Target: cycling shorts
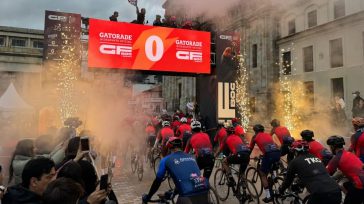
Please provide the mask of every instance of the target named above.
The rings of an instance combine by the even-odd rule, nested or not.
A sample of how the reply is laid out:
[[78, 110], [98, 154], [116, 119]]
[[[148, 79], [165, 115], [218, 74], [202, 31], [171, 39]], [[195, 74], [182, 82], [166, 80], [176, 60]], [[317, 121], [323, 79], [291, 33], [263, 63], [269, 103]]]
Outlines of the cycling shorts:
[[200, 204], [205, 203], [209, 203], [208, 200], [208, 193], [203, 193], [203, 194], [192, 196], [187, 197], [183, 197], [179, 196], [177, 200], [176, 204], [191, 204], [202, 203]]
[[260, 170], [266, 174], [268, 174], [272, 169], [274, 164], [280, 161], [280, 157], [281, 155], [280, 151], [273, 151], [271, 152], [266, 152], [262, 159], [261, 166]]
[[240, 164], [239, 171], [242, 173], [244, 173], [249, 163], [250, 159], [250, 153], [248, 152], [238, 152], [237, 154], [233, 154], [227, 157], [227, 162], [230, 164]]

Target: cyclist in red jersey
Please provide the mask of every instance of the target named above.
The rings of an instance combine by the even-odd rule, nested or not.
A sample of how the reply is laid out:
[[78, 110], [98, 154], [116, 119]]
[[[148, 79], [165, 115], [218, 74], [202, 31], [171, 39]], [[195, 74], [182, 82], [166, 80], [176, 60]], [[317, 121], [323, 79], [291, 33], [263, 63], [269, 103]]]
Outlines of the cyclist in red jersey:
[[200, 169], [200, 170], [204, 170], [203, 176], [208, 179], [210, 178], [214, 165], [214, 157], [212, 147], [212, 145], [208, 134], [201, 132], [202, 124], [198, 121], [193, 121], [191, 124], [192, 134], [193, 132], [192, 137], [188, 141], [186, 145], [185, 152], [186, 153], [188, 153], [193, 149], [196, 157], [197, 163]]
[[343, 184], [347, 192], [345, 199], [344, 204], [360, 204], [364, 203], [364, 175], [363, 164], [358, 157], [351, 153], [343, 149], [345, 142], [343, 138], [338, 136], [331, 136], [327, 141], [327, 145], [329, 145], [331, 150], [335, 156], [332, 159], [329, 163], [327, 167], [328, 172], [332, 175], [338, 168], [350, 181]]
[[247, 143], [245, 139], [245, 131], [243, 127], [239, 124], [238, 119], [239, 118], [233, 118], [232, 120], [232, 124], [234, 128], [235, 126], [235, 134], [239, 136], [243, 139], [243, 142]]
[[283, 156], [287, 155], [287, 161], [289, 164], [292, 159], [293, 161], [294, 156], [294, 152], [289, 150], [289, 148], [294, 141], [294, 139], [291, 135], [289, 131], [286, 127], [280, 125], [280, 121], [276, 119], [273, 119], [270, 124], [271, 124], [272, 128], [271, 132], [271, 136], [276, 135], [280, 143], [281, 147], [281, 156]]
[[352, 119], [352, 123], [354, 128], [356, 132], [351, 136], [351, 144], [349, 150], [350, 152], [354, 152], [356, 156], [358, 156], [360, 160], [364, 163], [364, 118], [357, 117]]
[[159, 143], [161, 143], [162, 155], [162, 156], [166, 156], [168, 152], [168, 149], [165, 145], [170, 137], [174, 137], [174, 132], [171, 128], [170, 126], [170, 122], [168, 121], [163, 121], [162, 124], [162, 128], [159, 132], [157, 136], [156, 143], [155, 141], [154, 148], [156, 148]]
[[180, 138], [181, 139], [183, 139], [184, 135], [187, 134], [191, 134], [192, 132], [191, 127], [188, 123], [187, 125], [187, 118], [183, 117], [182, 117], [180, 121], [181, 123], [181, 124], [178, 128], [176, 132], [176, 136]]
[[148, 148], [152, 148], [154, 146], [156, 138], [156, 130], [151, 121], [149, 123], [148, 121], [146, 128], [145, 127], [145, 132], [147, 139]]
[[310, 130], [306, 130], [302, 131], [300, 135], [301, 135], [302, 139], [303, 140], [307, 142], [309, 146], [309, 153], [315, 156], [320, 159], [325, 166], [327, 165], [332, 158], [333, 156], [331, 152], [320, 143], [317, 141], [313, 139], [314, 135], [314, 132]]
[[252, 137], [250, 145], [250, 149], [253, 150], [256, 143], [263, 155], [261, 166], [262, 167], [258, 170], [262, 180], [262, 184], [265, 191], [266, 197], [262, 200], [266, 203], [270, 202], [274, 199], [273, 198], [270, 194], [267, 177], [267, 175], [271, 170], [274, 164], [280, 161], [280, 155], [281, 157], [280, 151], [276, 144], [274, 142], [270, 134], [264, 132], [264, 128], [265, 127], [260, 124], [256, 124], [258, 125], [254, 125], [253, 129], [255, 133], [256, 134]]
[[219, 149], [215, 155], [217, 157], [221, 152], [225, 152], [227, 156], [227, 157], [223, 159], [223, 168], [227, 175], [229, 180], [229, 185], [234, 187], [235, 183], [233, 176], [232, 176], [230, 168], [229, 169], [230, 164], [240, 164], [239, 171], [240, 175], [244, 174], [245, 171], [249, 163], [251, 150], [242, 140], [239, 136], [235, 134], [235, 127], [231, 126], [227, 128], [227, 132], [228, 136], [223, 138], [222, 143], [221, 141]]
[[175, 115], [173, 119], [172, 125], [171, 125], [173, 130], [176, 132], [178, 128], [181, 124], [182, 123], [178, 120], [180, 120], [179, 116]]
[[218, 125], [217, 129], [218, 129], [216, 134], [214, 138], [214, 142], [215, 144], [218, 143], [220, 145], [223, 140], [227, 135], [227, 133], [224, 122], [219, 122]]

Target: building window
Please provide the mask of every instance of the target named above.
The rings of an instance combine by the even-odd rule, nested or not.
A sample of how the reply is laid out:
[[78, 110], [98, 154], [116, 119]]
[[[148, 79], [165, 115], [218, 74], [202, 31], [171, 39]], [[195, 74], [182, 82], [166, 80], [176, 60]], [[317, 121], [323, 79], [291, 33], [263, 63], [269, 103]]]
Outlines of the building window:
[[5, 46], [5, 37], [4, 36], [0, 36], [0, 46]]
[[342, 39], [340, 38], [339, 39], [331, 40], [330, 41], [330, 54], [331, 68], [342, 67], [343, 65], [343, 54]]
[[313, 46], [311, 46], [303, 48], [303, 52], [304, 66], [304, 71], [307, 72], [312, 72], [314, 67], [313, 66]]
[[290, 75], [291, 73], [291, 53], [290, 51], [288, 52], [283, 53], [282, 60], [283, 60], [282, 65], [283, 72], [281, 72], [285, 75]]
[[17, 38], [13, 38], [12, 40], [11, 38], [11, 46], [16, 47], [26, 47], [26, 39]]
[[43, 45], [43, 41], [39, 40], [34, 40], [33, 43], [33, 48], [37, 48], [42, 49], [44, 44]]
[[314, 82], [312, 81], [306, 81], [308, 82], [304, 82], [305, 91], [306, 97], [308, 101], [307, 101], [309, 106], [313, 108], [314, 106]]
[[332, 86], [332, 96], [336, 96], [343, 97], [344, 95], [344, 83], [343, 78], [333, 78], [332, 80], [331, 78]]
[[290, 35], [296, 33], [295, 19], [293, 19], [289, 21], [288, 24], [288, 34]]
[[258, 55], [257, 50], [257, 44], [253, 44], [252, 49], [252, 67], [255, 68], [257, 67], [257, 53]]
[[334, 4], [334, 19], [335, 19], [345, 16], [345, 0], [337, 0], [339, 1], [335, 1]]
[[312, 11], [307, 14], [308, 22], [308, 28], [310, 28], [316, 26], [317, 26], [317, 10], [314, 10]]

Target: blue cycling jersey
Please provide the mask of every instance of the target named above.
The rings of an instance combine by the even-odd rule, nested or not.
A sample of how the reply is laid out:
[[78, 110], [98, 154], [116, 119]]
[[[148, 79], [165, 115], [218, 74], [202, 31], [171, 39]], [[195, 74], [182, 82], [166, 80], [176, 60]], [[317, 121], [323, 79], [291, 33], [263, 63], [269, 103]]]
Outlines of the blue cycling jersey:
[[202, 176], [198, 166], [194, 157], [181, 151], [178, 151], [163, 158], [160, 163], [159, 169], [157, 173], [156, 178], [161, 180], [163, 179], [167, 170], [174, 182], [177, 190], [180, 196], [185, 197], [193, 196], [205, 193], [209, 190], [209, 184], [207, 179]]

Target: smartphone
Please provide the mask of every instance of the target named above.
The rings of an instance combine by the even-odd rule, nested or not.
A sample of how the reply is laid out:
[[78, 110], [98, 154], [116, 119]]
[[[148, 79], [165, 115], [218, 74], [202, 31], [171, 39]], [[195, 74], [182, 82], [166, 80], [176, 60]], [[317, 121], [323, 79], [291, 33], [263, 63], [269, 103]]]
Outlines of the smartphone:
[[107, 190], [108, 186], [108, 180], [109, 180], [108, 176], [109, 178], [108, 174], [104, 174], [106, 175], [102, 175], [100, 179], [100, 190]]
[[81, 151], [90, 151], [90, 148], [89, 137], [85, 136], [83, 138], [82, 136], [80, 140], [81, 144]]
[[2, 173], [2, 166], [0, 164], [0, 173]]

